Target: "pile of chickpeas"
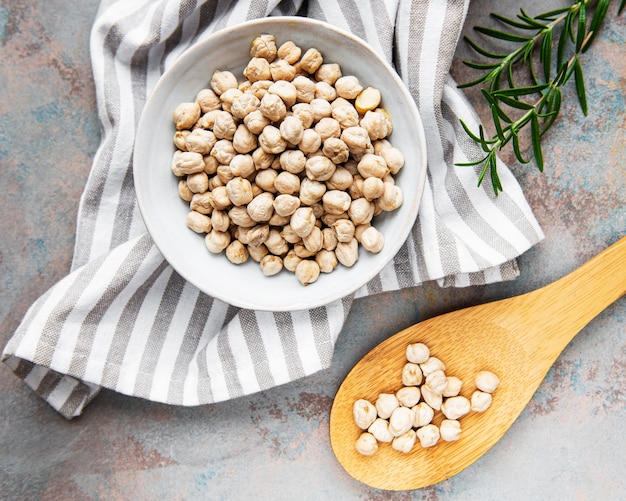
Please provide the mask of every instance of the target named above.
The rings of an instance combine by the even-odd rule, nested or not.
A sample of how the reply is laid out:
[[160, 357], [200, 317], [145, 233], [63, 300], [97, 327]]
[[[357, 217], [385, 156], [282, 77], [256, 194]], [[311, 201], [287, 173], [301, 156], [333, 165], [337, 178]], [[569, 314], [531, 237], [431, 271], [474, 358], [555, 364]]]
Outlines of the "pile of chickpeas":
[[[406, 362], [402, 370], [401, 378], [403, 386], [394, 393], [380, 393], [375, 401], [371, 402], [366, 399], [358, 399], [353, 405], [354, 422], [361, 431], [355, 443], [355, 448], [358, 453], [368, 456], [374, 455], [378, 451], [380, 443], [389, 443], [394, 450], [405, 453], [410, 453], [418, 442], [422, 448], [434, 447], [440, 440], [451, 442], [460, 440], [462, 431], [461, 418], [472, 411], [478, 413], [486, 411], [492, 404], [492, 395], [501, 384], [497, 374], [487, 370], [479, 371], [474, 378], [475, 388], [470, 398], [460, 395], [464, 382], [457, 377], [445, 375], [446, 366], [443, 361], [432, 355], [428, 346], [419, 342], [406, 346]], [[439, 411], [444, 417], [438, 426], [433, 421]]]
[[353, 75], [343, 75], [339, 63], [324, 62], [321, 52], [314, 48], [304, 51], [291, 40], [277, 46], [275, 36], [267, 34], [252, 40], [249, 60], [240, 82], [231, 71], [214, 71], [208, 88], [200, 90], [194, 102], [180, 103], [173, 113], [176, 151], [172, 160], [172, 171], [179, 178], [178, 193], [190, 206], [186, 221], [188, 227], [205, 237], [206, 246], [211, 253], [224, 253], [232, 263], [239, 264], [251, 259], [258, 262], [265, 276], [275, 275], [284, 268], [294, 273], [303, 286], [315, 282], [321, 273], [331, 273], [339, 264], [350, 268], [358, 260], [359, 246], [372, 253], [379, 253], [384, 245], [383, 234], [372, 225], [373, 218], [384, 211], [393, 211], [403, 203], [403, 193], [393, 178], [404, 165], [404, 155], [387, 140], [393, 129], [390, 118], [381, 105], [382, 96], [378, 89], [366, 87]]

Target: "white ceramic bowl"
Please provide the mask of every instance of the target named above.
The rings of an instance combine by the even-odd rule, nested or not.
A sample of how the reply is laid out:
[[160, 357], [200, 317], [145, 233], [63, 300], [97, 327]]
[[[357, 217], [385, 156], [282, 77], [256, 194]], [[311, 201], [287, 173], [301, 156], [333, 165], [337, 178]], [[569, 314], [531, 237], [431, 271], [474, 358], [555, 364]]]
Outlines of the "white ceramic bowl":
[[[374, 277], [393, 257], [406, 239], [416, 218], [426, 173], [426, 147], [421, 120], [414, 102], [396, 72], [362, 40], [325, 23], [301, 17], [272, 17], [245, 23], [220, 31], [185, 52], [161, 78], [147, 101], [139, 123], [134, 152], [134, 182], [140, 210], [148, 230], [163, 256], [178, 273], [202, 291], [235, 306], [258, 310], [277, 311], [303, 310], [327, 304], [354, 292]], [[394, 128], [389, 140], [403, 152], [407, 162], [395, 179], [404, 192], [404, 203], [399, 209], [378, 216], [373, 223], [385, 236], [385, 246], [379, 254], [371, 254], [361, 248], [358, 262], [350, 268], [339, 265], [331, 274], [321, 274], [315, 283], [303, 287], [293, 273], [284, 270], [273, 278], [264, 276], [258, 264], [251, 260], [242, 265], [234, 265], [223, 255], [212, 254], [206, 249], [203, 235], [196, 234], [186, 226], [185, 217], [189, 210], [188, 204], [178, 197], [178, 180], [171, 171], [171, 159], [175, 149], [172, 141], [175, 130], [172, 120], [172, 112], [179, 103], [194, 100], [198, 91], [206, 87], [215, 69], [230, 70], [241, 80], [243, 69], [249, 60], [250, 41], [262, 34], [275, 35], [278, 45], [290, 39], [304, 50], [314, 46], [322, 53], [325, 62], [340, 63], [344, 75], [356, 75], [364, 86], [373, 86], [380, 90], [383, 97], [382, 105], [390, 115]]]

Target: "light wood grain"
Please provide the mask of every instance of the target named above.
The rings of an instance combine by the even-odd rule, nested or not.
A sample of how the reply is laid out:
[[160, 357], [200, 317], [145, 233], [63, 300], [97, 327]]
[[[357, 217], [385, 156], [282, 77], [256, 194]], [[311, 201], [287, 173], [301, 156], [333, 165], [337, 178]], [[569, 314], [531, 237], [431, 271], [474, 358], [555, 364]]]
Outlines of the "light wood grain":
[[[437, 483], [454, 475], [470, 465], [485, 453], [502, 437], [525, 407], [557, 357], [576, 334], [599, 313], [626, 293], [626, 236], [568, 275], [553, 283], [530, 293], [449, 313], [421, 322], [398, 333], [377, 346], [355, 365], [338, 390], [330, 414], [330, 439], [335, 456], [348, 473], [356, 479], [375, 488], [394, 490], [411, 490]], [[379, 393], [395, 391], [401, 387], [401, 371], [404, 364], [406, 345], [414, 342], [423, 342], [431, 348], [431, 354], [443, 360], [447, 367], [446, 374], [460, 377], [465, 383], [461, 394], [469, 398], [475, 389], [474, 376], [479, 370], [491, 370], [500, 377], [501, 385], [494, 394], [492, 406], [483, 413], [472, 413], [461, 418], [462, 434], [460, 441], [448, 443], [440, 441], [435, 447], [424, 449], [417, 443], [411, 453], [404, 454], [392, 449], [389, 444], [381, 444], [377, 453], [369, 458], [355, 452], [354, 444], [361, 431], [353, 424], [352, 409], [354, 401], [362, 397], [375, 402]]]

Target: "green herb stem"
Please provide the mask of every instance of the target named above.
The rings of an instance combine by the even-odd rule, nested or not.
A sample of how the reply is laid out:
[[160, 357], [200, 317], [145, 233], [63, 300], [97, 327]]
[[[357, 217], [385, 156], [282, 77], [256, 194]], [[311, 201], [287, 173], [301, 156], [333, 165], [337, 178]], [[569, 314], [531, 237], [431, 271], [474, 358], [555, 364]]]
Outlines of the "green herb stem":
[[[495, 137], [490, 139], [485, 136], [483, 125], [476, 134], [461, 120], [462, 125], [467, 134], [480, 145], [485, 155], [477, 161], [457, 164], [467, 166], [482, 166], [478, 179], [479, 186], [489, 171], [496, 196], [502, 189], [497, 170], [497, 152], [511, 142], [517, 159], [524, 164], [531, 161], [522, 155], [518, 136], [526, 127], [530, 127], [532, 154], [540, 172], [544, 169], [541, 138], [554, 123], [561, 109], [562, 95], [561, 88], [574, 76], [576, 91], [582, 111], [586, 116], [588, 108], [581, 57], [591, 46], [604, 21], [611, 0], [576, 0], [571, 6], [531, 16], [521, 9], [515, 20], [493, 13], [493, 17], [506, 27], [502, 30], [477, 26], [473, 29], [479, 33], [494, 40], [520, 44], [516, 49], [508, 53], [493, 53], [465, 36], [466, 42], [479, 54], [493, 61], [485, 63], [463, 61], [467, 66], [485, 72], [480, 78], [458, 86], [464, 88], [482, 84], [481, 93], [489, 105], [495, 130]], [[526, 68], [532, 83], [520, 86], [515, 81], [517, 67]], [[543, 76], [538, 78], [533, 58], [538, 49]], [[518, 118], [511, 118], [507, 109], [518, 109], [521, 114]], [[626, 0], [621, 0], [618, 14], [626, 5]], [[519, 33], [524, 31], [533, 31], [531, 37]], [[591, 3], [595, 4], [593, 14], [589, 13]], [[531, 100], [530, 96], [539, 94], [538, 98]]]

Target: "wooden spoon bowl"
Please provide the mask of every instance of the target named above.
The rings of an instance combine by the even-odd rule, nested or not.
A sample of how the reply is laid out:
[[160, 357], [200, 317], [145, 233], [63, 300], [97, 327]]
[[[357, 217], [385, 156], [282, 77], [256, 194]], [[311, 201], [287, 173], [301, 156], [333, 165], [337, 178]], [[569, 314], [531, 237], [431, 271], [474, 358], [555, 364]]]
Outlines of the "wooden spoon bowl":
[[[626, 293], [626, 236], [619, 241], [568, 275], [553, 283], [530, 293], [449, 313], [423, 321], [396, 334], [374, 348], [355, 365], [338, 389], [330, 414], [330, 439], [335, 456], [347, 472], [356, 479], [375, 488], [391, 490], [409, 490], [424, 487], [449, 478], [476, 461], [500, 439], [521, 413], [558, 356], [575, 335], [599, 313]], [[410, 453], [406, 454], [392, 449], [390, 444], [381, 444], [374, 456], [364, 456], [356, 452], [354, 445], [361, 432], [354, 422], [352, 411], [354, 402], [361, 397], [374, 402], [380, 393], [393, 393], [401, 387], [401, 370], [406, 361], [406, 345], [419, 341], [430, 347], [431, 354], [445, 362], [447, 375], [459, 377], [464, 383], [461, 394], [469, 398], [475, 389], [474, 378], [480, 370], [490, 370], [499, 376], [502, 385], [494, 392], [492, 406], [482, 413], [472, 412], [460, 419], [462, 430], [461, 439], [455, 442], [440, 441], [434, 447], [422, 448], [418, 441]], [[436, 412], [435, 424], [439, 424], [443, 416]]]

